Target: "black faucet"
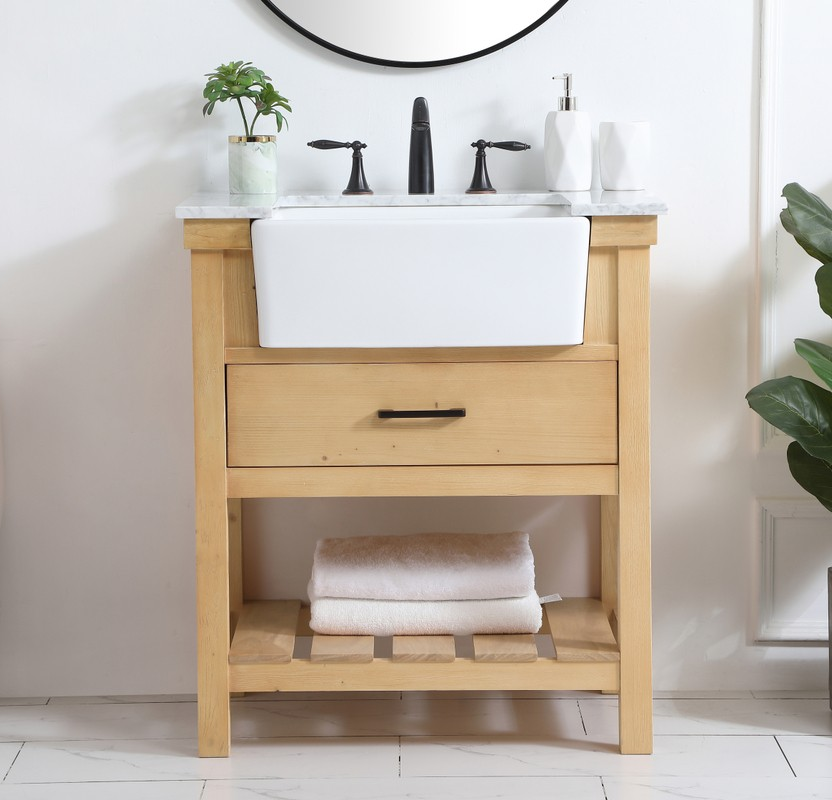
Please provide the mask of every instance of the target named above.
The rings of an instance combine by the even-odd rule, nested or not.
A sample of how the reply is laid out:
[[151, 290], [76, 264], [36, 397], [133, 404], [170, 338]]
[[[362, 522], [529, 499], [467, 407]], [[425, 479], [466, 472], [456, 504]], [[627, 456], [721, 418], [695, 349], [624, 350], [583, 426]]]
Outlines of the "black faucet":
[[414, 100], [412, 116], [409, 163], [408, 194], [434, 194], [434, 184], [433, 159], [428, 105], [425, 97], [419, 97]]

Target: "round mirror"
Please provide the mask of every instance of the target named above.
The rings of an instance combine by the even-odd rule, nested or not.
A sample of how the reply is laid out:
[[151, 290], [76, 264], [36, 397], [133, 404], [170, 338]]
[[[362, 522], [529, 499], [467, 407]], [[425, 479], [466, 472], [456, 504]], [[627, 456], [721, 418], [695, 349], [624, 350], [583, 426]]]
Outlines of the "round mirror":
[[504, 47], [525, 35], [556, 13], [568, 0], [535, 0], [422, 0], [407, 2], [400, 0], [270, 0], [261, 0], [278, 16], [301, 33], [317, 43], [343, 55], [375, 64], [404, 67], [440, 66], [476, 58]]

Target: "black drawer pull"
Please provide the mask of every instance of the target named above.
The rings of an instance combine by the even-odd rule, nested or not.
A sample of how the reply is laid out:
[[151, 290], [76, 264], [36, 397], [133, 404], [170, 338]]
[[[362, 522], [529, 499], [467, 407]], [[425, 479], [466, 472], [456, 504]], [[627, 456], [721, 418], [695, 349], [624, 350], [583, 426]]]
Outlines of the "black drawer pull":
[[428, 409], [406, 410], [380, 409], [376, 412], [379, 419], [402, 419], [425, 418], [461, 418], [466, 416], [466, 408], [452, 408], [450, 409]]

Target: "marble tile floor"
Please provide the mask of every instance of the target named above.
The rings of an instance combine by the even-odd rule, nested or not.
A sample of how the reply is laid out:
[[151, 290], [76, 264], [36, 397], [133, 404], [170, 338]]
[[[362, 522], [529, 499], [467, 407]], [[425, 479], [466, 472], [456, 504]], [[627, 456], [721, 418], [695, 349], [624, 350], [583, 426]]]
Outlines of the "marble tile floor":
[[234, 700], [232, 756], [228, 759], [199, 759], [196, 755], [196, 708], [193, 696], [101, 697], [0, 699], [0, 800], [237, 800], [271, 798], [286, 800], [541, 800], [643, 800], [677, 798], [704, 800], [832, 800], [832, 712], [825, 692], [660, 693], [655, 699], [655, 753], [651, 756], [620, 756], [617, 752], [617, 703], [615, 698], [588, 693], [385, 693], [306, 695], [251, 695]]

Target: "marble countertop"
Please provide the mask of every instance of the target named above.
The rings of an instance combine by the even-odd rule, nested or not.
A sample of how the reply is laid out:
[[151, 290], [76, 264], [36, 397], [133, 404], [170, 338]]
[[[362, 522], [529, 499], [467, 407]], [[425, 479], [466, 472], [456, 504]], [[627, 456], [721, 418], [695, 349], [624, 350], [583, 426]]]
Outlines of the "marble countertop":
[[544, 191], [512, 192], [479, 195], [457, 194], [413, 195], [368, 195], [358, 196], [330, 195], [249, 195], [221, 193], [200, 193], [191, 196], [176, 207], [176, 217], [183, 219], [269, 218], [278, 214], [280, 209], [305, 207], [418, 206], [446, 206], [535, 205], [556, 206], [564, 216], [621, 216], [639, 215], [648, 216], [666, 214], [668, 209], [664, 201], [643, 191], [611, 191], [594, 190], [585, 192], [548, 192]]

